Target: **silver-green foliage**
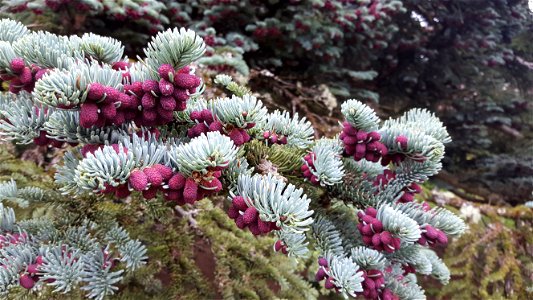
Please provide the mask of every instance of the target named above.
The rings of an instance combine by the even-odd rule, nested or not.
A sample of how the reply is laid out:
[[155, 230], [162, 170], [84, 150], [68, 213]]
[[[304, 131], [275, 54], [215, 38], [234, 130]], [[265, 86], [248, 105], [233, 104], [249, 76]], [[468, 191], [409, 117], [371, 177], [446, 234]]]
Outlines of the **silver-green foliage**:
[[119, 149], [118, 153], [112, 146], [106, 146], [97, 150], [93, 153], [88, 153], [86, 158], [83, 159], [78, 165], [75, 172], [74, 179], [77, 183], [78, 187], [83, 190], [94, 191], [101, 191], [106, 188], [105, 183], [114, 186], [126, 183], [129, 176], [135, 165], [135, 161], [132, 152], [125, 150], [123, 146], [119, 144]]
[[204, 54], [205, 50], [205, 44], [203, 41], [194, 31], [183, 28], [178, 29], [174, 28], [157, 34], [152, 40], [144, 51], [146, 56], [146, 63], [151, 69], [155, 77], [158, 68], [163, 64], [169, 64], [176, 68], [181, 68], [196, 60]]
[[301, 120], [296, 112], [292, 118], [287, 111], [282, 111], [276, 110], [275, 112], [269, 113], [263, 121], [257, 124], [257, 128], [262, 132], [268, 131], [273, 132], [279, 135], [287, 136], [287, 145], [294, 146], [303, 149], [307, 148], [308, 146], [312, 144], [312, 140], [314, 136], [314, 131], [310, 122], [304, 117]]
[[[121, 281], [125, 270], [133, 270], [146, 262], [146, 249], [139, 241], [131, 239], [127, 233], [113, 234], [113, 232], [125, 232], [122, 228], [115, 226], [111, 228], [99, 228], [94, 222], [84, 222], [80, 225], [71, 227], [64, 232], [57, 230], [50, 221], [46, 226], [32, 226], [33, 224], [26, 222], [17, 223], [12, 208], [4, 207], [0, 202], [0, 234], [5, 237], [14, 234], [20, 234], [24, 237], [17, 243], [4, 244], [0, 249], [0, 262], [4, 267], [0, 269], [0, 293], [7, 294], [10, 288], [18, 285], [19, 277], [26, 272], [28, 266], [35, 263], [38, 256], [42, 256], [43, 263], [39, 267], [40, 280], [35, 285], [40, 286], [49, 286], [55, 292], [65, 294], [81, 285], [81, 290], [86, 291], [87, 298], [94, 299], [102, 299], [115, 293], [118, 288], [117, 283]], [[125, 264], [116, 267], [112, 264], [112, 259], [118, 259]], [[116, 245], [119, 250], [116, 254], [111, 249], [111, 245]], [[49, 234], [43, 234], [44, 229]]]
[[255, 97], [250, 95], [244, 95], [240, 97], [233, 96], [232, 98], [218, 98], [208, 102], [208, 108], [213, 112], [214, 116], [224, 124], [228, 123], [240, 128], [245, 128], [247, 124], [257, 123], [264, 119], [267, 112], [266, 108], [263, 107], [263, 103]]
[[264, 176], [257, 174], [253, 176], [243, 174], [239, 176], [235, 194], [243, 196], [249, 205], [254, 207], [258, 210], [261, 220], [271, 222], [275, 222], [279, 227], [298, 232], [303, 232], [309, 229], [308, 226], [314, 221], [311, 217], [313, 213], [309, 208], [310, 199], [304, 193], [302, 189], [298, 189], [294, 185], [285, 183], [284, 181], [269, 174]]
[[[319, 139], [311, 149], [313, 156], [313, 167], [308, 168], [312, 174], [316, 176], [321, 185], [332, 185], [340, 183], [345, 174], [341, 155], [343, 150], [342, 147], [337, 139]], [[304, 159], [304, 163], [309, 166], [307, 162]]]
[[22, 37], [28, 33], [28, 29], [22, 23], [9, 19], [0, 19], [0, 41], [3, 41], [11, 43], [16, 40]]
[[359, 101], [355, 100], [348, 100], [341, 105], [341, 111], [345, 118], [351, 125], [359, 130], [362, 130], [368, 132], [373, 131], [377, 129], [379, 124], [379, 119], [375, 112], [368, 106]]
[[100, 36], [92, 33], [86, 33], [79, 39], [79, 43], [78, 47], [88, 56], [93, 58], [99, 61], [110, 64], [118, 61], [122, 58], [124, 51], [124, 46], [117, 40], [107, 37]]
[[34, 138], [38, 137], [42, 128], [48, 117], [54, 110], [40, 105], [34, 105], [31, 95], [25, 92], [23, 92], [15, 97], [9, 97], [4, 95], [0, 95], [0, 103], [5, 103], [4, 105], [0, 105], [0, 116], [4, 116], [7, 120], [0, 120], [0, 136], [7, 140], [13, 140], [23, 144], [28, 144], [32, 142]]
[[172, 147], [171, 151], [169, 153], [169, 157], [178, 170], [189, 177], [194, 172], [206, 173], [208, 167], [227, 167], [231, 161], [235, 159], [237, 149], [229, 137], [223, 135], [218, 132], [209, 132], [193, 139], [188, 143]]

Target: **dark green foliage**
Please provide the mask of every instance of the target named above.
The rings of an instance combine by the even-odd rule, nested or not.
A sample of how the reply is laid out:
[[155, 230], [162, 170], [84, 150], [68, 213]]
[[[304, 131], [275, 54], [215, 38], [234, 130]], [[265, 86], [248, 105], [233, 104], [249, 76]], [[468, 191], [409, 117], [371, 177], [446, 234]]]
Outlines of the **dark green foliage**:
[[[527, 162], [532, 148], [530, 132], [533, 125], [530, 88], [533, 78], [531, 71], [531, 49], [525, 46], [524, 39], [531, 32], [532, 16], [526, 1], [404, 1], [408, 13], [397, 19], [403, 30], [392, 45], [397, 45], [392, 55], [398, 58], [397, 66], [389, 70], [381, 70], [378, 79], [382, 102], [385, 106], [400, 108], [415, 105], [433, 108], [450, 130], [453, 141], [448, 150], [447, 169], [464, 184], [464, 188], [487, 198], [491, 192], [499, 194], [500, 199], [518, 203], [530, 197], [533, 184], [532, 174]], [[411, 12], [423, 23], [413, 19]], [[396, 113], [394, 108], [389, 113]]]
[[146, 43], [151, 34], [164, 29], [163, 25], [168, 23], [167, 17], [163, 14], [165, 7], [164, 2], [155, 0], [143, 1], [89, 1], [85, 0], [65, 1], [60, 0], [32, 1], [23, 1], [1, 0], [0, 14], [9, 15], [13, 14], [25, 24], [31, 24], [35, 30], [41, 29], [61, 34], [82, 34], [86, 32], [91, 32], [114, 37], [126, 41], [127, 53], [136, 53], [137, 49]]

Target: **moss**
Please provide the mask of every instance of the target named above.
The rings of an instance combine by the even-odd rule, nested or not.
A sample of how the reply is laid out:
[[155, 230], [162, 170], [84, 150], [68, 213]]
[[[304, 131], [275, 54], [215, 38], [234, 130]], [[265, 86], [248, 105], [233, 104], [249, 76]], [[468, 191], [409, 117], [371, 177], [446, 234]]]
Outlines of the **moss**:
[[516, 224], [515, 220], [508, 218], [501, 218], [503, 222], [504, 226], [512, 229], [516, 228]]
[[515, 227], [517, 221], [501, 218], [497, 216], [491, 216], [483, 215], [483, 221], [477, 224], [470, 224], [470, 230], [459, 239], [454, 239], [444, 254], [444, 261], [450, 268], [452, 279], [448, 285], [438, 289], [430, 288], [426, 290], [428, 297], [438, 299], [529, 299], [532, 295], [526, 288], [531, 285], [531, 268], [525, 267], [533, 265], [533, 259], [527, 252], [525, 245], [530, 245], [533, 238], [532, 231]]
[[49, 174], [47, 173], [33, 162], [18, 159], [8, 146], [5, 144], [0, 144], [0, 182], [7, 181], [12, 179], [16, 180], [19, 186], [23, 187], [29, 185], [45, 188], [49, 188], [53, 187], [53, 181]]
[[250, 299], [270, 299], [276, 296], [291, 299], [307, 299], [316, 297], [316, 291], [308, 291], [309, 287], [303, 278], [295, 273], [301, 270], [303, 264], [297, 264], [295, 260], [273, 251], [272, 246], [276, 240], [271, 237], [254, 237], [250, 232], [239, 230], [220, 208], [216, 207], [207, 199], [196, 205], [203, 211], [198, 217], [198, 227], [209, 241], [216, 263], [215, 279], [219, 282], [220, 294], [227, 296], [232, 295], [237, 298]]

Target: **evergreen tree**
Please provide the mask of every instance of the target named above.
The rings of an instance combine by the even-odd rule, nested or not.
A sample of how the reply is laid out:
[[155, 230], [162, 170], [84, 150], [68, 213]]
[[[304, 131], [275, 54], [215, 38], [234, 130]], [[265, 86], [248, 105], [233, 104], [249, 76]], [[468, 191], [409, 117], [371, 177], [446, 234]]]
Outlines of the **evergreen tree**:
[[[445, 144], [451, 140], [443, 124], [431, 113], [422, 109], [411, 109], [398, 118], [381, 121], [371, 108], [358, 100], [348, 100], [341, 106], [344, 120], [342, 132], [334, 138], [315, 139], [312, 125], [304, 118], [278, 110], [271, 112], [246, 88], [235, 83], [230, 76], [219, 74], [214, 81], [232, 96], [204, 99], [205, 86], [195, 72], [195, 63], [205, 52], [206, 44], [194, 31], [176, 28], [157, 33], [144, 50], [145, 57], [134, 62], [123, 56], [124, 46], [115, 39], [90, 33], [79, 36], [63, 36], [41, 31], [31, 31], [18, 22], [3, 18], [0, 23], [0, 74], [10, 87], [0, 98], [0, 133], [3, 139], [22, 144], [33, 144], [63, 149], [62, 161], [55, 168], [55, 187], [19, 186], [15, 179], [0, 186], [0, 198], [20, 205], [45, 202], [57, 208], [46, 218], [17, 221], [12, 207], [0, 207], [2, 237], [0, 287], [4, 294], [21, 287], [34, 294], [41, 290], [65, 293], [72, 292], [98, 299], [117, 293], [120, 281], [127, 280], [132, 271], [140, 272], [150, 256], [145, 245], [160, 239], [149, 234], [132, 239], [123, 226], [143, 223], [151, 215], [140, 211], [117, 218], [117, 205], [127, 211], [141, 205], [168, 222], [179, 215], [195, 227], [194, 208], [199, 200], [225, 194], [223, 205], [236, 227], [257, 236], [274, 235], [273, 251], [301, 260], [317, 254], [316, 281], [323, 281], [326, 289], [344, 296], [391, 299], [425, 299], [424, 291], [417, 283], [417, 274], [432, 275], [446, 285], [450, 278], [449, 271], [433, 249], [447, 244], [449, 238], [462, 235], [466, 228], [465, 223], [448, 210], [416, 201], [413, 197], [421, 191], [420, 185], [441, 170]], [[287, 272], [287, 280], [308, 298], [316, 295]]]
[[[250, 67], [270, 69], [283, 76], [306, 82], [306, 85], [327, 84], [329, 90], [342, 99], [355, 98], [377, 102], [382, 115], [395, 116], [410, 107], [417, 106], [432, 109], [447, 125], [453, 138], [445, 164], [447, 170], [440, 178], [488, 201], [520, 203], [528, 199], [533, 191], [533, 171], [530, 160], [532, 119], [531, 117], [532, 51], [528, 46], [533, 19], [527, 1], [511, 0], [432, 0], [428, 1], [368, 0], [360, 1], [340, 0], [242, 1], [236, 0], [166, 1], [145, 1], [143, 6], [136, 1], [24, 1], [2, 0], [3, 11], [22, 20], [27, 24], [36, 23], [56, 33], [67, 34], [82, 34], [87, 31], [127, 40], [126, 53], [137, 54], [149, 35], [167, 24], [193, 28], [207, 43], [206, 55], [197, 62], [210, 66], [216, 72], [236, 70], [247, 77]], [[73, 25], [56, 27], [60, 20]]]

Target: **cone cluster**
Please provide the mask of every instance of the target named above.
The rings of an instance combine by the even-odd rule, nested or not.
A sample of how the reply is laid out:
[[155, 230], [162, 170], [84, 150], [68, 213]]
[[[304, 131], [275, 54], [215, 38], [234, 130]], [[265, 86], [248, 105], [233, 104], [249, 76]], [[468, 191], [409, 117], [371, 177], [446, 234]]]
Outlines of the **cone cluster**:
[[119, 259], [112, 256], [109, 252], [102, 249], [103, 254], [104, 258], [104, 262], [102, 268], [104, 269], [108, 267], [111, 269], [115, 267], [119, 260]]
[[14, 234], [9, 235], [5, 236], [6, 235], [0, 235], [0, 249], [2, 249], [5, 244], [17, 244], [26, 240], [27, 236], [25, 233], [21, 233], [21, 234], [16, 233]]
[[400, 300], [400, 297], [392, 292], [393, 291], [388, 288], [384, 288], [386, 289], [383, 289], [378, 299], [383, 300]]
[[[47, 137], [47, 132], [43, 130], [41, 130], [39, 136], [33, 139], [34, 144], [38, 145], [39, 146], [46, 146], [50, 145], [52, 147], [57, 148], [61, 148], [66, 142], [53, 139]], [[78, 144], [76, 143], [67, 143], [72, 146], [76, 146]]]
[[131, 82], [131, 74], [129, 73], [129, 69], [131, 66], [131, 64], [127, 61], [117, 61], [112, 64], [112, 69], [116, 70], [117, 71], [121, 71], [122, 73], [123, 84], [127, 84], [127, 83]]
[[222, 168], [220, 167], [208, 169], [208, 175], [201, 178], [199, 177], [191, 177], [187, 178], [182, 174], [178, 172], [174, 173], [168, 182], [168, 189], [163, 190], [164, 198], [168, 201], [173, 201], [180, 205], [189, 204], [193, 204], [197, 201], [222, 190], [222, 184], [220, 180]]
[[85, 128], [89, 128], [94, 126], [99, 127], [103, 127], [109, 125], [122, 125], [126, 120], [131, 120], [131, 116], [127, 112], [128, 108], [134, 108], [131, 97], [124, 93], [110, 86], [105, 86], [95, 81], [88, 86], [88, 93], [85, 102], [80, 105], [80, 125]]
[[430, 245], [428, 246], [439, 245], [446, 246], [448, 242], [448, 238], [444, 232], [428, 224], [426, 224], [422, 229], [422, 233], [420, 238], [418, 241], [419, 244], [424, 245]]
[[235, 196], [232, 200], [232, 204], [228, 210], [228, 216], [235, 221], [238, 228], [243, 229], [248, 228], [252, 234], [257, 235], [255, 236], [267, 234], [273, 230], [278, 230], [282, 229], [278, 227], [275, 222], [271, 222], [260, 220], [259, 213], [256, 208], [252, 206], [248, 206], [243, 196]]
[[373, 162], [378, 162], [382, 156], [387, 156], [388, 151], [385, 145], [380, 142], [381, 136], [377, 131], [367, 132], [354, 128], [349, 122], [345, 121], [343, 124], [343, 130], [340, 135], [340, 138], [343, 142], [345, 155], [352, 156], [357, 161], [364, 159]]
[[[405, 154], [401, 153], [387, 153], [389, 154], [383, 156], [381, 162], [382, 165], [385, 166], [389, 165], [391, 162], [396, 165], [398, 165], [403, 161], [405, 160], [406, 156]], [[397, 137], [396, 136], [395, 141], [400, 147], [403, 151], [407, 151], [407, 146], [408, 138], [405, 136], [401, 135]]]
[[[101, 149], [106, 145], [101, 144], [87, 144], [83, 146], [80, 151], [84, 158], [88, 156], [86, 155], [90, 153], [93, 154], [99, 149]], [[111, 144], [110, 146], [114, 149], [116, 153], [119, 153], [120, 152], [120, 148], [119, 144]], [[128, 149], [125, 147], [122, 148], [125, 153], [128, 153]]]
[[9, 81], [9, 91], [16, 94], [23, 90], [29, 93], [33, 91], [36, 81], [44, 76], [44, 74], [49, 70], [45, 69], [42, 69], [38, 66], [34, 64], [27, 66], [23, 58], [13, 58], [10, 63], [10, 68], [13, 74], [0, 74], [0, 79], [4, 81]]
[[[247, 142], [251, 139], [250, 135], [248, 134], [246, 130], [254, 127], [256, 123], [248, 123], [246, 127], [242, 128], [236, 127], [230, 124], [224, 124], [214, 116], [212, 112], [208, 109], [202, 109], [204, 110], [192, 111], [189, 116], [192, 121], [197, 123], [187, 131], [187, 135], [191, 138], [199, 136], [203, 133], [217, 131], [223, 134], [228, 136], [233, 142], [237, 146], [242, 145]], [[243, 112], [244, 115], [247, 112]]]
[[277, 240], [275, 244], [274, 245], [274, 250], [277, 252], [281, 251], [283, 254], [287, 255], [288, 253], [288, 248], [286, 244], [281, 240]]
[[[421, 193], [421, 186], [414, 182], [407, 186], [402, 189], [402, 196], [398, 200], [399, 203], [406, 203], [414, 201], [414, 196]], [[392, 171], [387, 169], [381, 174], [377, 175], [373, 182], [373, 186], [377, 187], [382, 188], [388, 184], [392, 180], [396, 178], [396, 174]]]
[[207, 175], [187, 177], [183, 174], [179, 172], [174, 172], [170, 167], [158, 164], [152, 166], [132, 171], [128, 180], [129, 190], [140, 191], [143, 197], [148, 200], [156, 198], [158, 193], [161, 192], [165, 200], [176, 202], [178, 205], [191, 204], [208, 196], [222, 190], [222, 184], [220, 180], [222, 168], [218, 167], [208, 169]]
[[377, 210], [372, 207], [367, 207], [364, 212], [358, 212], [359, 223], [357, 227], [362, 236], [363, 242], [374, 249], [380, 251], [384, 251], [388, 253], [392, 253], [400, 248], [401, 244], [401, 240], [399, 238], [395, 237], [389, 232], [383, 229], [383, 225], [381, 221], [376, 218], [377, 214]]
[[206, 133], [212, 131], [220, 131], [222, 128], [222, 123], [214, 118], [213, 113], [208, 109], [204, 109], [202, 110], [192, 111], [189, 116], [192, 121], [197, 122], [194, 126], [188, 129], [187, 134], [189, 138], [199, 137], [202, 133]]
[[287, 144], [287, 136], [285, 136], [281, 134], [277, 134], [276, 132], [272, 131], [264, 131], [262, 135], [264, 139], [268, 141], [271, 144], [278, 144], [283, 145]]
[[150, 128], [146, 128], [148, 129], [144, 131], [138, 131], [135, 133], [137, 136], [142, 138], [146, 140], [149, 139], [149, 133], [158, 140], [161, 135], [160, 129], [153, 127]]
[[396, 178], [396, 174], [392, 170], [386, 169], [385, 169], [382, 174], [377, 175], [374, 181], [373, 182], [373, 186], [378, 187], [383, 187], [387, 185], [390, 181]]
[[171, 179], [173, 175], [173, 171], [170, 167], [159, 164], [155, 164], [155, 165], [147, 167], [143, 169], [139, 169], [132, 171], [129, 177], [128, 181], [129, 185], [133, 190], [142, 192], [143, 197], [148, 200], [156, 197], [158, 192], [163, 185]]
[[407, 275], [411, 273], [415, 274], [416, 272], [416, 270], [412, 265], [408, 264], [407, 265], [403, 265], [402, 268], [404, 271], [403, 276]]
[[[174, 111], [184, 111], [190, 94], [195, 92], [201, 82], [198, 76], [190, 74], [190, 67], [184, 67], [176, 72], [169, 64], [164, 64], [157, 70], [160, 77], [159, 81], [149, 79], [142, 82], [137, 81], [130, 84], [124, 84], [124, 93], [116, 89], [96, 82], [89, 85], [87, 99], [80, 107], [80, 125], [85, 128], [89, 128], [93, 126], [101, 127], [111, 125], [120, 125], [127, 121], [133, 121], [139, 126], [158, 126], [172, 122]], [[113, 67], [121, 70], [126, 66], [118, 65]], [[122, 76], [129, 77], [129, 73], [124, 72]]]
[[374, 269], [367, 270], [363, 270], [363, 276], [364, 280], [362, 284], [363, 290], [364, 291], [356, 294], [361, 295], [368, 299], [376, 300], [381, 299], [384, 297], [380, 297], [382, 293], [382, 288], [385, 284], [385, 280], [383, 274], [380, 270]]
[[[19, 283], [23, 288], [28, 289], [32, 289], [37, 282], [41, 279], [42, 275], [43, 274], [39, 274], [39, 269], [43, 264], [43, 257], [39, 255], [35, 259], [34, 263], [28, 265], [25, 272], [21, 273], [19, 279]], [[62, 245], [62, 250], [63, 256], [67, 250], [66, 245]], [[53, 283], [56, 279], [46, 279], [45, 282], [49, 283]], [[72, 254], [70, 251], [65, 254], [70, 258]], [[74, 261], [78, 261], [78, 258], [75, 258]], [[105, 257], [105, 252], [104, 255]]]
[[398, 202], [402, 203], [406, 203], [414, 201], [414, 198], [415, 194], [420, 194], [421, 192], [421, 187], [416, 183], [411, 183], [410, 185], [402, 189], [403, 193], [404, 192]]
[[319, 185], [319, 180], [317, 176], [311, 173], [316, 170], [314, 166], [314, 162], [313, 162], [316, 157], [315, 152], [311, 152], [304, 156], [305, 163], [301, 167], [301, 171], [303, 172], [303, 176], [307, 179], [313, 184], [315, 185]]
[[32, 289], [36, 283], [40, 280], [41, 275], [38, 274], [39, 270], [39, 268], [43, 263], [43, 257], [38, 255], [33, 263], [28, 265], [25, 272], [21, 274], [20, 275], [19, 279], [19, 283], [23, 288], [28, 289]]
[[[64, 0], [48, 0], [44, 1], [45, 5], [52, 10], [57, 11], [63, 8], [68, 4], [72, 3], [74, 1]], [[73, 3], [76, 11], [80, 11], [82, 12], [89, 11], [91, 10], [91, 6], [80, 1], [76, 1]]]
[[338, 289], [334, 283], [334, 278], [328, 275], [329, 268], [329, 264], [325, 258], [322, 257], [318, 259], [319, 268], [315, 276], [316, 281], [320, 282], [321, 281], [325, 279], [325, 288], [328, 289], [335, 289], [338, 293]]

